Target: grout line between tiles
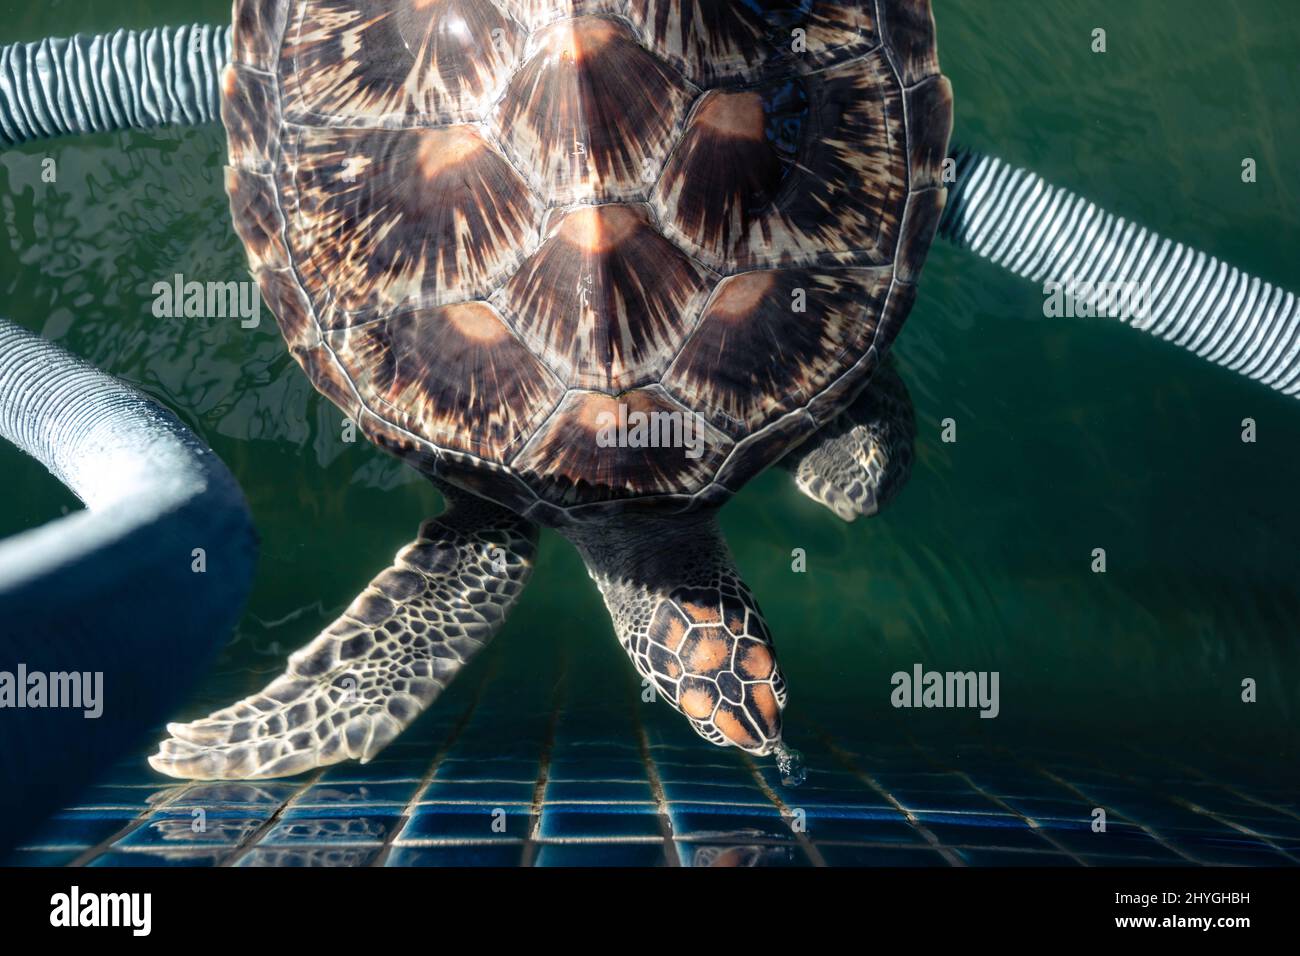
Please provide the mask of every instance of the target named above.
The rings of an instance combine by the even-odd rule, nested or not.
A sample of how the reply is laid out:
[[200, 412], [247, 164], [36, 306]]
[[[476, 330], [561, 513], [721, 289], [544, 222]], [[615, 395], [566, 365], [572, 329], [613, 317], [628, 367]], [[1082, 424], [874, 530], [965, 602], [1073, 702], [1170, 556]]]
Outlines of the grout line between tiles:
[[279, 821], [285, 810], [299, 797], [318, 782], [325, 772], [325, 768], [320, 768], [312, 774], [264, 821], [236, 846], [230, 854], [217, 865], [224, 867], [231, 867], [250, 852], [260, 841]]
[[966, 866], [965, 861], [957, 854], [947, 847], [906, 807], [877, 781], [858, 766], [849, 753], [838, 745], [823, 728], [817, 727], [817, 733], [836, 759], [887, 801], [904, 816], [910, 825], [914, 827], [931, 846], [935, 850], [952, 866]]
[[560, 661], [560, 675], [553, 690], [551, 711], [548, 720], [546, 734], [539, 760], [539, 769], [532, 796], [528, 836], [524, 842], [520, 865], [524, 867], [534, 866], [542, 821], [545, 791], [549, 780], [551, 758], [554, 750], [560, 716], [567, 692], [568, 661], [567, 653]]
[[175, 788], [177, 791], [158, 804], [145, 809], [125, 826], [97, 844], [87, 849], [67, 864], [70, 867], [82, 867], [112, 849], [115, 843], [124, 838], [145, 824], [155, 812], [177, 802], [184, 793], [192, 789], [196, 785], [192, 783]]
[[497, 674], [497, 664], [495, 658], [476, 687], [469, 703], [436, 752], [428, 769], [422, 776], [401, 814], [383, 844], [382, 848], [370, 865], [375, 868], [385, 866], [395, 841], [414, 814], [414, 810], [419, 804], [419, 797], [431, 783], [440, 766], [469, 722], [480, 702], [487, 687]]
[[1021, 812], [1006, 802], [1002, 797], [990, 792], [971, 778], [965, 771], [959, 770], [933, 757], [920, 746], [910, 731], [903, 730], [904, 737], [917, 753], [932, 766], [939, 768], [943, 773], [951, 773], [957, 776], [976, 792], [1024, 822], [1032, 830], [1058, 851], [1065, 854], [1081, 867], [1091, 865], [1063, 844], [1047, 829], [1042, 827], [1035, 818]]
[[680, 854], [675, 843], [669, 806], [658, 769], [650, 750], [649, 739], [640, 715], [638, 706], [640, 698], [634, 689], [630, 702], [631, 712], [640, 753], [657, 810], [658, 823], [662, 839], [666, 865], [670, 867], [680, 867], [682, 863]]

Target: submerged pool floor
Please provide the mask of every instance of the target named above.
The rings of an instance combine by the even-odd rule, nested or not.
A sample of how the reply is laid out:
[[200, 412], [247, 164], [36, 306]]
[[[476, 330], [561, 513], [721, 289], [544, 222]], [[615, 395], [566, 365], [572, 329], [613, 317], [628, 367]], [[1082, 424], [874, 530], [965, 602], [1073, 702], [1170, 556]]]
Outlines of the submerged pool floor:
[[[784, 788], [770, 763], [704, 744], [674, 715], [648, 717], [630, 683], [600, 705], [575, 706], [562, 681], [553, 690], [549, 706], [522, 709], [518, 687], [487, 675], [456, 707], [436, 708], [368, 766], [348, 762], [279, 782], [207, 783], [170, 782], [151, 771], [142, 754], [124, 762], [74, 806], [58, 813], [9, 860], [18, 865], [158, 866], [375, 865], [906, 866], [1023, 865], [1288, 865], [1300, 862], [1300, 804], [1295, 787], [1272, 782], [1244, 761], [1222, 775], [1122, 745], [1104, 759], [1057, 750], [1035, 752], [977, 739], [937, 748], [910, 741], [864, 744], [794, 720], [786, 728], [807, 757], [808, 781], [799, 788]], [[1095, 808], [1106, 810], [1105, 832], [1094, 830]]]

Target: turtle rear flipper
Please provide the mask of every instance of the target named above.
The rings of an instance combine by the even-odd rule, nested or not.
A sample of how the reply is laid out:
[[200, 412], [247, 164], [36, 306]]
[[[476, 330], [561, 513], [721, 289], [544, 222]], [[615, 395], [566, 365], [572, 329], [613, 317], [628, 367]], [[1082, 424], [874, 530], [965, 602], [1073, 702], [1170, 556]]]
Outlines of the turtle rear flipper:
[[192, 779], [246, 779], [285, 776], [350, 759], [370, 760], [439, 696], [456, 674], [497, 632], [531, 574], [537, 539], [536, 526], [517, 515], [477, 499], [455, 497], [451, 510], [421, 526], [419, 538], [398, 553], [393, 566], [381, 572], [334, 623], [289, 659], [287, 671], [260, 692], [193, 723], [168, 725], [170, 736], [149, 759], [155, 769], [170, 776]]
[[901, 378], [891, 366], [883, 365], [877, 369], [867, 387], [848, 408], [781, 461], [781, 465], [793, 474], [797, 486], [804, 494], [833, 511], [839, 518], [850, 522], [860, 515], [873, 516], [897, 494], [909, 476], [914, 455], [915, 421], [911, 400]]

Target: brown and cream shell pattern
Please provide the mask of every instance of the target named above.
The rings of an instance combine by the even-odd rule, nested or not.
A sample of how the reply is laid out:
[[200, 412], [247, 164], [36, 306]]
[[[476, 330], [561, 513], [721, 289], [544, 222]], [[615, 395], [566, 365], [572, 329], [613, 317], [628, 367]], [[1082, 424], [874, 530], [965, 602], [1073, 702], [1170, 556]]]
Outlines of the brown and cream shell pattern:
[[[228, 193], [250, 266], [293, 354], [319, 388], [379, 444], [425, 470], [550, 525], [598, 517], [626, 507], [679, 511], [719, 502], [845, 407], [867, 380], [904, 322], [946, 196], [941, 174], [951, 125], [951, 88], [939, 71], [929, 0], [235, 0], [232, 65], [224, 77], [223, 116], [229, 135]], [[696, 424], [704, 451], [597, 442], [596, 431], [620, 412], [673, 413]]]

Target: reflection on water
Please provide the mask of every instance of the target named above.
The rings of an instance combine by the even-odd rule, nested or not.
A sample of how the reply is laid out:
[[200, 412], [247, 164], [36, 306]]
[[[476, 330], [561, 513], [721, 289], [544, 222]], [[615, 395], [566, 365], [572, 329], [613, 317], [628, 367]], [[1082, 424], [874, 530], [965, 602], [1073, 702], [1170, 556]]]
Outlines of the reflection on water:
[[302, 849], [258, 849], [240, 861], [240, 866], [291, 867], [314, 867], [369, 866], [379, 852], [376, 848], [325, 848], [315, 847]]
[[789, 865], [794, 859], [794, 852], [789, 847], [769, 846], [706, 846], [691, 847], [683, 856], [683, 865], [698, 867], [756, 867]]
[[[733, 547], [774, 631], [790, 684], [792, 716], [868, 750], [902, 718], [889, 708], [890, 674], [913, 667], [999, 671], [1003, 714], [974, 729], [994, 746], [1050, 745], [1062, 734], [1082, 739], [1103, 766], [1120, 743], [1198, 761], [1204, 745], [1251, 761], [1294, 761], [1300, 700], [1296, 556], [1300, 547], [1300, 405], [1159, 343], [1105, 322], [1043, 320], [1039, 293], [945, 246], [935, 247], [895, 354], [918, 411], [918, 456], [912, 481], [886, 515], [846, 525], [797, 494], [785, 474], [760, 475], [722, 515]], [[248, 331], [235, 320], [165, 320], [150, 315], [152, 285], [177, 273], [206, 282], [243, 279], [246, 268], [222, 192], [223, 135], [214, 129], [96, 137], [27, 147], [0, 155], [1, 286], [8, 315], [154, 395], [213, 445], [246, 489], [263, 541], [255, 594], [217, 673], [183, 716], [194, 716], [252, 690], [335, 616], [438, 506], [437, 494], [414, 473], [365, 444], [343, 441], [340, 414], [310, 388], [269, 320]], [[1138, 221], [1290, 288], [1300, 287], [1300, 241], [1289, 219], [1300, 198], [1284, 157], [1300, 154], [1300, 124], [1279, 122], [1300, 98], [1291, 0], [1181, 0], [1177, 17], [1162, 6], [1115, 1], [1076, 7], [1025, 0], [966, 4], [936, 2], [944, 66], [957, 92], [957, 140], [993, 150]], [[622, 680], [628, 670], [598, 598], [569, 547], [548, 534], [523, 604], [479, 667], [525, 684], [565, 657]], [[1, 3], [0, 41], [108, 27], [115, 16], [107, 3], [70, 9]], [[121, 15], [125, 26], [228, 17], [228, 3], [140, 0]], [[68, 503], [35, 469], [16, 469], [2, 508], [49, 517]], [[924, 744], [971, 715], [907, 713], [903, 730]], [[1260, 183], [1246, 190], [1237, 177], [1244, 148], [1260, 160]], [[1100, 61], [1087, 50], [1097, 20], [1107, 21], [1112, 50]], [[493, 726], [503, 745], [514, 737], [520, 718], [503, 712]], [[1246, 446], [1237, 438], [1244, 416], [1258, 420], [1260, 441]], [[42, 182], [40, 159], [57, 159], [57, 182]], [[1106, 548], [1108, 572], [1091, 573], [1091, 552]], [[1258, 702], [1242, 703], [1241, 680], [1258, 682]], [[807, 573], [791, 571], [791, 549], [807, 551]], [[954, 419], [958, 441], [941, 442], [938, 423]], [[680, 718], [644, 707], [650, 727]], [[441, 706], [462, 707], [467, 697], [454, 687]]]

